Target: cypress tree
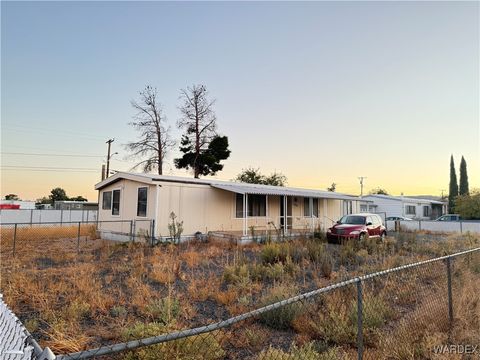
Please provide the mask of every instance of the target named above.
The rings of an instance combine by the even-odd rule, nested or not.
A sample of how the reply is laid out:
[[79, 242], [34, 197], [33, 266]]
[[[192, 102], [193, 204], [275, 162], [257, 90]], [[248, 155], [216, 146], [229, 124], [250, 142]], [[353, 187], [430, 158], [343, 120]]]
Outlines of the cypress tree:
[[469, 188], [467, 170], [467, 165], [465, 160], [463, 156], [462, 156], [460, 165], [460, 169], [459, 190], [459, 195], [469, 195]]
[[457, 180], [454, 163], [453, 155], [451, 155], [450, 168], [450, 179], [449, 190], [448, 203], [448, 207], [449, 213], [453, 213], [454, 211], [454, 201], [455, 199], [458, 195], [458, 185]]

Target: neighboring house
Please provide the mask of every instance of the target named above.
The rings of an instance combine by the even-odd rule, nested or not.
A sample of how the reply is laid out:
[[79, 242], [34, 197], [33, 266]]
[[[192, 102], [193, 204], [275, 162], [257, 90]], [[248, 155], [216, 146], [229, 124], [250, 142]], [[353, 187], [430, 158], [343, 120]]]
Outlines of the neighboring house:
[[99, 191], [99, 222], [110, 221], [99, 225], [104, 238], [110, 233], [128, 233], [130, 226], [128, 222], [135, 220], [136, 233], [141, 228], [148, 232], [148, 221], [142, 225], [142, 221], [154, 219], [153, 233], [157, 237], [169, 237], [170, 212], [175, 212], [178, 221], [183, 221], [184, 236], [191, 236], [199, 232], [203, 234], [211, 231], [234, 234], [245, 237], [254, 231], [279, 230], [290, 232], [297, 230], [312, 231], [317, 228], [325, 228], [330, 226], [343, 215], [359, 211], [359, 198], [339, 193], [317, 190], [250, 184], [213, 180], [119, 172], [95, 185], [95, 189]]
[[445, 213], [447, 204], [441, 201], [430, 199], [402, 196], [396, 196], [375, 194], [371, 195], [363, 196], [362, 200], [372, 201], [375, 207], [375, 212], [380, 213], [386, 213], [386, 217], [399, 216], [421, 220], [431, 220], [437, 218]]
[[54, 208], [56, 210], [98, 210], [98, 204], [97, 202], [75, 201], [65, 200], [61, 200], [63, 201], [55, 201]]
[[7, 200], [4, 199], [0, 200], [0, 208], [5, 209], [22, 209], [20, 210], [27, 209], [35, 209], [35, 202], [33, 201], [12, 200]]

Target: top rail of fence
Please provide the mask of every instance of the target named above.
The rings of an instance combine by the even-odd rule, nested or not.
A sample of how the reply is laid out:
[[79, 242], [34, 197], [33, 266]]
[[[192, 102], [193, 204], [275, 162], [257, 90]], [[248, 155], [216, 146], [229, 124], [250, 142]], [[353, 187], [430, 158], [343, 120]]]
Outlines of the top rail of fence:
[[[1, 226], [10, 225], [49, 225], [47, 224], [54, 225], [58, 225], [73, 224], [78, 225], [79, 223], [84, 224], [88, 224], [109, 223], [128, 223], [134, 220], [109, 220], [108, 221], [104, 220], [100, 221], [94, 220], [90, 220], [88, 221], [67, 221], [59, 222], [61, 221], [51, 222], [25, 222], [19, 223], [21, 222], [0, 223], [0, 228]], [[136, 221], [151, 221], [149, 220], [135, 220]]]
[[289, 298], [225, 320], [200, 327], [192, 328], [132, 341], [99, 347], [98, 348], [57, 356], [56, 360], [73, 359], [83, 359], [110, 354], [133, 349], [145, 346], [153, 345], [211, 332], [225, 328], [237, 323], [303, 300], [311, 298], [327, 292], [369, 279], [408, 269], [417, 267], [480, 251], [480, 247], [452, 254], [397, 267], [357, 277], [344, 281], [340, 282]]

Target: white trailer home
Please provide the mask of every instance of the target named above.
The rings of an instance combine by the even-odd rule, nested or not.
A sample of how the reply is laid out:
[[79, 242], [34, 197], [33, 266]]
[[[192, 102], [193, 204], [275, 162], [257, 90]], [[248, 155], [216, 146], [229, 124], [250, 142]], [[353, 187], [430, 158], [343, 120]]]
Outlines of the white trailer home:
[[435, 219], [447, 212], [446, 211], [447, 204], [444, 202], [428, 199], [400, 196], [395, 196], [375, 194], [373, 195], [362, 196], [362, 200], [371, 201], [376, 213], [385, 213], [387, 217], [400, 216], [420, 220], [430, 220]]
[[[318, 228], [325, 229], [330, 226], [344, 214], [358, 212], [360, 198], [344, 194], [319, 190], [249, 184], [214, 180], [119, 172], [95, 185], [95, 189], [99, 191], [99, 207], [98, 218], [99, 222], [110, 221], [99, 225], [102, 236], [106, 239], [113, 234], [129, 233], [129, 221], [141, 222], [154, 219], [154, 226], [151, 230], [155, 237], [169, 237], [170, 214], [174, 211], [179, 221], [183, 221], [184, 237], [190, 237], [197, 233], [217, 232], [247, 238], [254, 230], [258, 233], [282, 230], [285, 234], [297, 231], [312, 231]], [[144, 222], [145, 227], [149, 222]]]

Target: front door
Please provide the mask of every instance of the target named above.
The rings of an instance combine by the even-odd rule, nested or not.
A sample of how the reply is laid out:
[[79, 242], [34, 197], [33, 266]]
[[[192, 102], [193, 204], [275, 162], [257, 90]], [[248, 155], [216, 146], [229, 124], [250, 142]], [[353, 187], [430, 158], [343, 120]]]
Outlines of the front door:
[[[285, 196], [280, 196], [279, 201], [280, 199], [280, 225], [283, 230], [285, 227], [285, 218], [286, 218], [287, 230], [292, 228], [292, 201], [291, 197]], [[287, 207], [286, 216], [285, 215], [285, 197], [286, 199]]]

